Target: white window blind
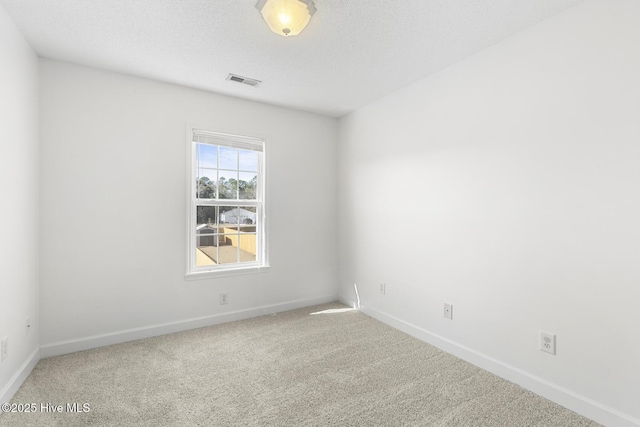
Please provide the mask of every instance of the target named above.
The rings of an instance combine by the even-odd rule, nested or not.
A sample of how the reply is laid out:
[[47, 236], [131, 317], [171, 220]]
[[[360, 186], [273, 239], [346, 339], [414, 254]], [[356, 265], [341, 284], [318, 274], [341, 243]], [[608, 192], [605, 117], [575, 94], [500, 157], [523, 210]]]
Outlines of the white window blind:
[[260, 139], [256, 138], [213, 132], [204, 130], [194, 129], [193, 134], [192, 141], [196, 143], [204, 143], [214, 145], [238, 148], [240, 149], [263, 152], [264, 148], [264, 141]]

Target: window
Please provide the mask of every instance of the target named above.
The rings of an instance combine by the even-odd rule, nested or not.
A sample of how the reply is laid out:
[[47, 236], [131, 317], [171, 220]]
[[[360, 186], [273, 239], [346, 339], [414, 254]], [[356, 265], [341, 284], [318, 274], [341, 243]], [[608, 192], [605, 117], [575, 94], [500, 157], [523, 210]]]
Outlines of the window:
[[187, 275], [204, 275], [215, 272], [243, 272], [258, 271], [266, 266], [264, 212], [264, 140], [255, 138], [194, 129], [189, 130], [190, 169], [189, 180], [188, 268]]

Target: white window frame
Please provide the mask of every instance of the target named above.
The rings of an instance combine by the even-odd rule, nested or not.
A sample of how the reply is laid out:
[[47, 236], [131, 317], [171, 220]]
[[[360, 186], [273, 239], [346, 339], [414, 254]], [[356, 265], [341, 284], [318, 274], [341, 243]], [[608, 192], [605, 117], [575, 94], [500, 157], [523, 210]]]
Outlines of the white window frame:
[[[267, 255], [266, 232], [267, 228], [266, 217], [265, 192], [265, 169], [266, 161], [265, 138], [261, 138], [213, 131], [187, 125], [187, 232], [187, 254], [185, 279], [190, 280], [244, 274], [267, 272], [269, 268]], [[247, 206], [256, 206], [256, 237], [257, 243], [256, 260], [252, 262], [233, 263], [210, 266], [196, 266], [196, 247], [197, 207], [202, 205]], [[196, 148], [198, 143], [207, 143], [212, 145], [225, 146], [243, 149], [251, 149], [260, 153], [258, 164], [258, 181], [255, 200], [235, 199], [220, 199], [214, 202], [196, 198], [196, 182], [198, 174], [196, 162]]]

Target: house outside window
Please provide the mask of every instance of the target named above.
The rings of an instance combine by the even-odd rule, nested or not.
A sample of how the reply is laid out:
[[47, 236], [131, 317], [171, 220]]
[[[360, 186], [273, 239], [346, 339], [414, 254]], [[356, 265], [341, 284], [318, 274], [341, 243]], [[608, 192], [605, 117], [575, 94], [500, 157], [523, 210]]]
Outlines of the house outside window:
[[221, 133], [200, 129], [188, 128], [189, 162], [189, 201], [187, 278], [205, 277], [226, 274], [258, 272], [267, 268], [265, 233], [264, 184], [264, 139]]

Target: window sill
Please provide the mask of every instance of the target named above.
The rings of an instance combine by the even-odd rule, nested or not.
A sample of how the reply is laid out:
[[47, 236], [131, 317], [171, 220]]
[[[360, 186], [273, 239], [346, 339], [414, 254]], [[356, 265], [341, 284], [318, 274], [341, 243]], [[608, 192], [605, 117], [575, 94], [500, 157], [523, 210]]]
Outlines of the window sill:
[[193, 272], [184, 274], [185, 280], [189, 281], [224, 277], [244, 275], [251, 274], [266, 273], [270, 271], [270, 265], [265, 265], [263, 266], [258, 266], [242, 267], [230, 269], [213, 270]]

